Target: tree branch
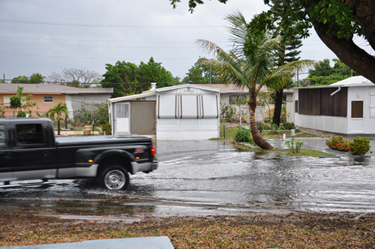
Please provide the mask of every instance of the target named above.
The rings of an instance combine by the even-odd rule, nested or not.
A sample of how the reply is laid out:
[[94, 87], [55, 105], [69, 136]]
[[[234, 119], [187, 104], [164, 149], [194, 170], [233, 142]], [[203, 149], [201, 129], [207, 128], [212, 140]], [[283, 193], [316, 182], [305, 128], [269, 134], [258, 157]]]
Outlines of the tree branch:
[[373, 82], [375, 82], [375, 78], [374, 69], [373, 65], [375, 65], [375, 57], [370, 55], [365, 51], [357, 46], [352, 40], [346, 39], [339, 39], [339, 38], [327, 35], [324, 30], [324, 27], [315, 24], [314, 27], [321, 40], [325, 43], [327, 47], [335, 53], [342, 62], [343, 62], [358, 73], [364, 76]]
[[354, 16], [355, 16], [357, 21], [360, 25], [363, 33], [366, 38], [369, 42], [372, 48], [375, 48], [375, 1], [373, 0], [342, 0], [343, 4], [350, 8], [353, 12]]

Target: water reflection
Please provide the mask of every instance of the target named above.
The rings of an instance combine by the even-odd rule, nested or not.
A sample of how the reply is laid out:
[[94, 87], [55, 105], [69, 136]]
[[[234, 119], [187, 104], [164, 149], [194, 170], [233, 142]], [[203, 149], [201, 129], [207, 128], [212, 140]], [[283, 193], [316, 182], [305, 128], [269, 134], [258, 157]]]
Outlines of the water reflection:
[[[213, 145], [207, 151], [196, 142], [193, 151], [185, 151], [183, 155], [176, 157], [172, 160], [161, 160], [159, 170], [152, 175], [155, 186], [154, 197], [158, 198], [205, 203], [213, 203], [225, 205], [233, 205], [249, 207], [276, 208], [287, 208], [308, 210], [337, 211], [358, 211], [375, 212], [374, 200], [375, 183], [373, 183], [375, 163], [373, 157], [353, 157], [346, 154], [339, 154], [339, 158], [287, 157], [273, 153], [237, 152], [227, 144], [219, 144], [218, 148]], [[323, 139], [308, 139], [304, 146], [308, 148], [318, 149], [322, 151], [327, 150]], [[137, 176], [136, 184], [140, 183], [145, 184], [150, 183], [147, 177]], [[159, 147], [164, 146], [159, 142]], [[282, 144], [279, 140], [277, 143]]]

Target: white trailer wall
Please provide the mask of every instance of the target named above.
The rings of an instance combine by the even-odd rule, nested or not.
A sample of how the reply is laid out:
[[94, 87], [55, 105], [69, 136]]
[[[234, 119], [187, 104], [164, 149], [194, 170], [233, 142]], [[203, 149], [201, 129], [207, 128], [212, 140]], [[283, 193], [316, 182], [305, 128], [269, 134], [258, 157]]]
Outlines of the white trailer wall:
[[157, 140], [200, 140], [220, 137], [220, 131], [220, 95], [218, 91], [213, 91], [186, 85], [185, 87], [174, 88], [170, 88], [170, 90], [158, 92], [156, 100], [157, 136]]
[[[294, 116], [296, 125], [301, 127], [336, 133], [343, 134], [375, 134], [375, 87], [363, 86], [354, 86], [352, 87], [348, 87], [347, 117], [338, 117], [318, 115], [302, 115], [297, 112]], [[363, 102], [363, 117], [352, 117], [352, 101]], [[298, 99], [298, 89], [296, 89], [294, 93], [294, 104]]]

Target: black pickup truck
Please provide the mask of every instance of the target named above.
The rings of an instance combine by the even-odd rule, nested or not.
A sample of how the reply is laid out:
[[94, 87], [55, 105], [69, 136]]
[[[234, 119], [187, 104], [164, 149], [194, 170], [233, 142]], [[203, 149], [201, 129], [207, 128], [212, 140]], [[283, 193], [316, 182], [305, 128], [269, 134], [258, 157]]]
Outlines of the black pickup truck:
[[109, 136], [65, 137], [59, 137], [55, 138], [53, 124], [51, 120], [44, 118], [2, 118], [0, 122], [0, 183], [0, 188], [16, 186], [14, 181], [33, 180], [40, 180], [45, 183], [52, 179], [97, 178], [103, 187], [112, 190], [125, 190], [129, 184], [129, 174], [140, 172], [148, 173], [158, 168], [158, 163], [154, 161], [155, 148], [150, 138], [138, 136], [119, 137]]

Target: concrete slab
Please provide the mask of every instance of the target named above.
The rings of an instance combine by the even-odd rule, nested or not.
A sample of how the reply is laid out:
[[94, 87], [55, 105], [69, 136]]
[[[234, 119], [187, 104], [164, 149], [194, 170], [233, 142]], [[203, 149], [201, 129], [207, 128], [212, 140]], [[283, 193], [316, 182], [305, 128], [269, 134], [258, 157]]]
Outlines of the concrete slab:
[[174, 248], [170, 241], [168, 237], [162, 236], [164, 237], [150, 237], [134, 238], [112, 239], [97, 240], [93, 240], [71, 243], [48, 244], [34, 245], [23, 246], [5, 247], [1, 248], [8, 249], [64, 249], [68, 248], [73, 249], [172, 249]]

